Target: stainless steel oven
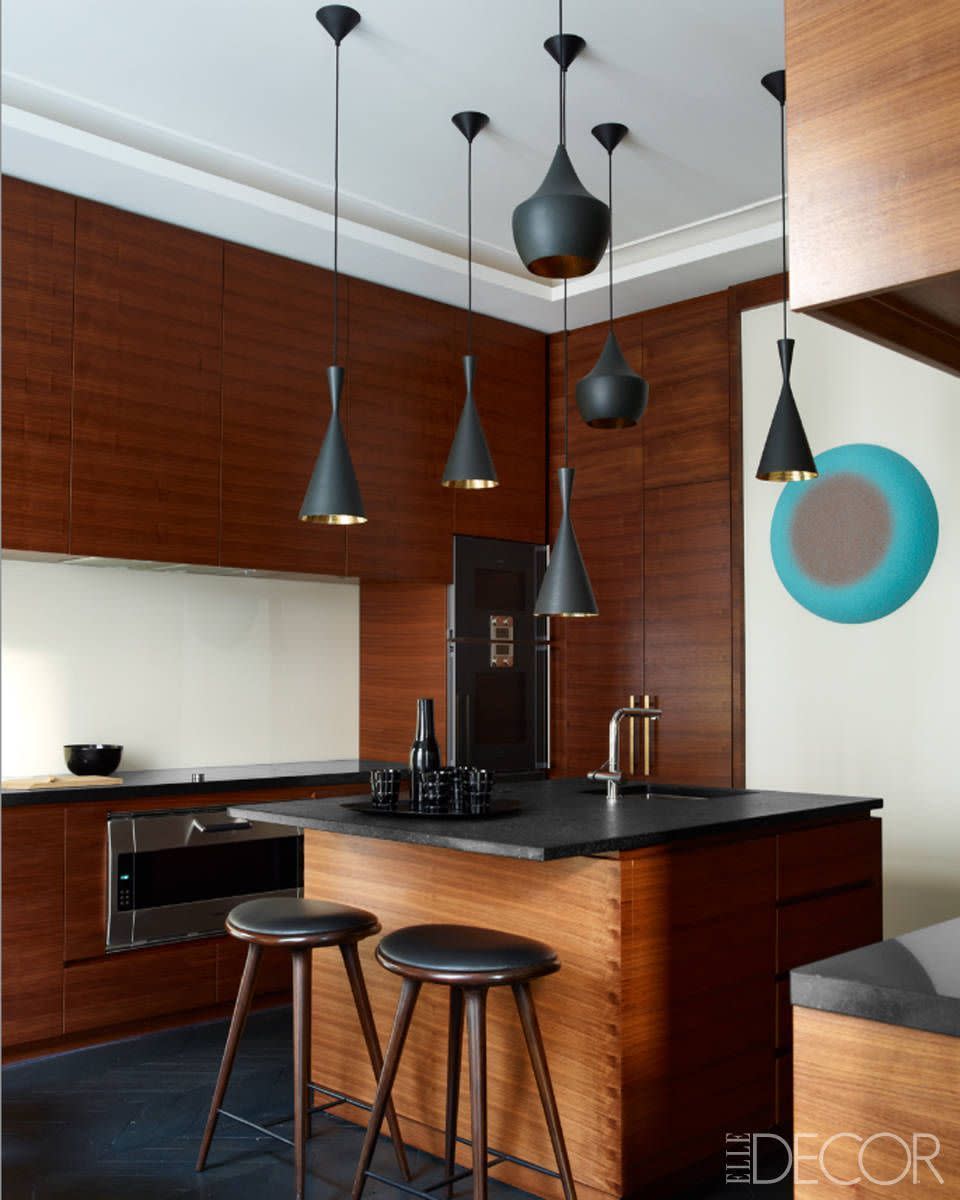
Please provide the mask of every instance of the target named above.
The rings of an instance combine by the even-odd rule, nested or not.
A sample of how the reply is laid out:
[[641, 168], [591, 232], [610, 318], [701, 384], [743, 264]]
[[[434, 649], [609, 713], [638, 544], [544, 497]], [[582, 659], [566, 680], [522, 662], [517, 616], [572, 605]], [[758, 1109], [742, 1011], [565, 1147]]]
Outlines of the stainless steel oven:
[[109, 951], [222, 934], [229, 909], [242, 900], [265, 896], [298, 896], [302, 894], [302, 834], [296, 827], [232, 818], [224, 806], [189, 810], [116, 813], [108, 815], [107, 933], [106, 946]]

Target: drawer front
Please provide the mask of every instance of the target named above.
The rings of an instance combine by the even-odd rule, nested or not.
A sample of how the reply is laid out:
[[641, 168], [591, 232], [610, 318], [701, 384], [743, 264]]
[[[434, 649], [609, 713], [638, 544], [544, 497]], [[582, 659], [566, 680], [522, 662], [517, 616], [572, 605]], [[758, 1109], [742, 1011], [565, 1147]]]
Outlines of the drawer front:
[[64, 1032], [68, 1034], [90, 1029], [114, 1026], [212, 1005], [216, 1002], [217, 940], [204, 940], [175, 946], [135, 950], [68, 966], [64, 970]]
[[777, 912], [777, 973], [781, 972], [882, 940], [882, 894], [879, 886], [870, 885], [844, 892], [784, 906]]
[[881, 876], [881, 820], [868, 817], [815, 829], [798, 831], [779, 835], [777, 839], [778, 865], [778, 900], [782, 902], [854, 884], [879, 883]]

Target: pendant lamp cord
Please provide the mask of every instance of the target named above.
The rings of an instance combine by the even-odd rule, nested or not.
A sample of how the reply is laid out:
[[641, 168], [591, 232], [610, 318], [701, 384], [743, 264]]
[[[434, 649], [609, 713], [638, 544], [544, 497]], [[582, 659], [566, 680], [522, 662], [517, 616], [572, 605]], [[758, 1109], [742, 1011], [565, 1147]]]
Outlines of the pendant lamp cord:
[[340, 45], [339, 40], [336, 44], [335, 59], [335, 117], [334, 140], [334, 222], [333, 283], [333, 364], [337, 366], [338, 342], [339, 304], [338, 302], [339, 258], [338, 254], [339, 242], [339, 142], [340, 118]]
[[563, 0], [558, 0], [559, 20], [560, 54], [559, 89], [559, 144], [565, 147], [566, 143], [566, 68], [564, 64], [565, 56], [563, 48]]
[[609, 225], [608, 268], [609, 314], [609, 321], [612, 331], [614, 318], [613, 262], [613, 203], [612, 148], [608, 153], [608, 203]]
[[568, 301], [568, 290], [567, 279], [564, 277], [563, 286], [563, 363], [564, 447], [563, 454], [565, 467], [569, 466], [569, 434], [568, 430], [569, 422], [569, 403], [568, 390], [569, 368], [568, 327], [567, 305]]
[[785, 153], [785, 106], [781, 102], [780, 109], [780, 129], [781, 189], [782, 269], [783, 295], [783, 339], [787, 339], [787, 310], [788, 306], [787, 263], [786, 194]]
[[468, 306], [467, 329], [467, 355], [473, 355], [473, 325], [472, 252], [472, 139], [468, 139], [467, 199], [468, 247]]

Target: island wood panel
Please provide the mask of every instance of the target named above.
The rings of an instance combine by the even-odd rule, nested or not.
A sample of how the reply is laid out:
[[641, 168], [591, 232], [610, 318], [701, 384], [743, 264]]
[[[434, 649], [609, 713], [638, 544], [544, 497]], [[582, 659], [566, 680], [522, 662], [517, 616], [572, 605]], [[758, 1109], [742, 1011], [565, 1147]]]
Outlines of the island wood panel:
[[650, 386], [650, 401], [641, 425], [645, 466], [644, 483], [647, 488], [713, 480], [729, 481], [731, 469], [730, 444], [730, 387], [728, 353], [728, 293], [718, 292], [643, 313], [643, 372]]
[[[543, 333], [481, 315], [474, 315], [474, 345], [477, 367], [474, 395], [499, 480], [497, 489], [454, 489], [454, 528], [457, 534], [538, 542], [546, 540], [546, 456], [544, 450], [547, 427], [546, 368], [547, 339]], [[458, 421], [464, 393], [463, 383], [453, 386], [454, 420]], [[461, 314], [458, 324], [465, 329], [466, 317]]]
[[728, 1129], [767, 1130], [774, 1122], [774, 1010], [776, 838], [763, 836], [654, 847], [622, 854], [622, 956], [624, 1157], [627, 1192], [642, 1192], [656, 1181], [686, 1176], [700, 1163], [716, 1158]]
[[882, 889], [878, 882], [780, 907], [777, 916], [777, 971], [781, 972], [882, 940]]
[[360, 592], [360, 756], [404, 762], [408, 758], [416, 727], [416, 701], [420, 698], [433, 698], [437, 739], [442, 759], [446, 760], [446, 588], [433, 584], [383, 583], [363, 581]]
[[[809, 1186], [796, 1185], [798, 1195], [816, 1186], [820, 1200], [840, 1200], [853, 1194], [866, 1200], [908, 1196], [921, 1200], [953, 1194], [960, 1169], [960, 1107], [956, 1101], [960, 1073], [960, 1039], [818, 1010], [794, 1007], [794, 1127], [810, 1135], [803, 1141], [803, 1154], [816, 1157], [823, 1150], [823, 1171], [818, 1157], [803, 1163], [800, 1178], [811, 1181]], [[938, 1179], [925, 1162], [917, 1162], [916, 1181], [909, 1165], [904, 1180], [892, 1186], [879, 1181], [896, 1180], [904, 1170], [907, 1158], [899, 1137], [912, 1149], [917, 1133], [936, 1136], [940, 1151], [931, 1161], [942, 1178]], [[937, 1146], [929, 1135], [918, 1139], [919, 1153], [933, 1156]], [[859, 1138], [841, 1137], [826, 1146], [828, 1139], [842, 1132]], [[878, 1137], [865, 1147], [866, 1140], [881, 1131], [894, 1136]], [[840, 1181], [859, 1179], [855, 1186]], [[857, 1161], [862, 1149], [862, 1167]]]
[[219, 560], [220, 396], [222, 242], [188, 230], [81, 199], [77, 203], [72, 505], [70, 550], [75, 554], [210, 564]]
[[161, 796], [125, 796], [108, 800], [75, 801], [66, 809], [65, 832], [65, 903], [56, 925], [48, 934], [51, 940], [59, 939], [58, 956], [66, 962], [102, 956], [105, 952], [107, 907], [106, 894], [108, 862], [107, 817], [110, 812], [145, 812], [315, 797], [344, 795], [367, 790], [363, 784], [344, 784], [332, 786], [316, 787], [307, 785]]
[[732, 786], [733, 738], [732, 671], [734, 628], [732, 608], [731, 529], [729, 481], [723, 479], [710, 482], [646, 489], [644, 497], [644, 691], [654, 697], [664, 714], [652, 729], [653, 749], [651, 779], [695, 785]]
[[463, 393], [456, 311], [439, 303], [358, 280], [350, 280], [349, 347], [346, 355], [345, 416], [348, 438], [369, 521], [348, 531], [346, 573], [368, 579], [450, 583], [452, 566], [453, 492], [440, 484]]
[[779, 838], [778, 869], [778, 897], [781, 902], [839, 888], [862, 884], [880, 885], [882, 872], [882, 820], [868, 817], [838, 822], [825, 828], [795, 831]]
[[6, 549], [65, 552], [69, 549], [69, 506], [75, 198], [4, 175], [2, 182], [2, 419], [3, 545]]
[[[346, 534], [344, 528], [299, 521], [299, 510], [332, 412], [325, 368], [332, 363], [332, 274], [317, 267], [228, 242], [224, 247], [221, 533], [220, 562], [229, 566], [340, 575], [346, 571]], [[341, 329], [346, 329], [348, 279], [341, 279]]]
[[[642, 692], [643, 568], [643, 447], [641, 427], [619, 430], [596, 430], [583, 423], [575, 404], [575, 383], [592, 369], [609, 332], [606, 323], [575, 331], [569, 341], [570, 374], [569, 419], [570, 465], [576, 469], [572, 511], [575, 530], [598, 604], [597, 618], [555, 619], [551, 624], [555, 661], [562, 659], [563, 687], [554, 726], [564, 725], [554, 742], [552, 757], [558, 774], [581, 775], [600, 766], [605, 754], [607, 726], [611, 712]], [[563, 337], [553, 336], [550, 348], [552, 412], [551, 431], [551, 539], [555, 536], [560, 510], [555, 471], [563, 462]], [[643, 316], [639, 315], [618, 321], [618, 336], [624, 353], [637, 371], [643, 369]], [[627, 766], [629, 724], [623, 725], [624, 762]]]
[[[544, 863], [469, 854], [445, 849], [376, 841], [308, 830], [305, 835], [306, 895], [330, 896], [375, 910], [386, 934], [400, 926], [443, 919], [548, 939], [561, 955], [562, 971], [532, 985], [575, 1179], [586, 1188], [617, 1197], [625, 1192], [620, 1170], [621, 1121], [619, 1080], [621, 1011], [619, 994], [620, 864], [614, 859], [574, 858]], [[554, 1160], [509, 988], [491, 992], [488, 1012], [489, 1144], [552, 1168]], [[326, 1084], [369, 1101], [375, 1088], [338, 953], [317, 951], [314, 955], [312, 1062]], [[406, 1139], [416, 1145], [430, 1143], [421, 1126], [443, 1129], [447, 989], [425, 985], [417, 1007], [394, 1094]], [[400, 981], [374, 962], [375, 937], [359, 944], [377, 1024], [384, 1038], [392, 1022]], [[555, 1195], [552, 1182], [527, 1171], [509, 1173], [498, 1167], [496, 1174], [542, 1195]], [[464, 1067], [458, 1131], [469, 1138], [469, 1104]]]
[[63, 964], [58, 930], [62, 926], [64, 897], [64, 809], [62, 805], [10, 807], [3, 810], [1, 819], [3, 860], [2, 891], [2, 1036], [4, 1046], [58, 1036], [63, 1030]]
[[786, 66], [788, 81], [787, 123], [791, 253], [791, 301], [802, 311], [938, 277], [941, 290], [945, 273], [952, 273], [951, 295], [960, 296], [960, 11], [955, 0], [928, 0], [920, 6], [905, 0], [880, 0], [871, 6], [868, 20], [858, 5], [830, 0], [787, 0], [785, 11]]

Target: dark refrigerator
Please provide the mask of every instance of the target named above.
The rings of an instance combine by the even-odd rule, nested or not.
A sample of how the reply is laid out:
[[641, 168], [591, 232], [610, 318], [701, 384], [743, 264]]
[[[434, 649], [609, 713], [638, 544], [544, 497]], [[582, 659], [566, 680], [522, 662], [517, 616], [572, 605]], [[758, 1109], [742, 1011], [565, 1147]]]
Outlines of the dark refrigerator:
[[452, 764], [488, 767], [503, 775], [541, 777], [549, 765], [549, 619], [533, 617], [533, 606], [547, 563], [547, 547], [541, 544], [462, 536], [454, 537], [454, 582], [448, 592], [447, 721], [447, 761]]

